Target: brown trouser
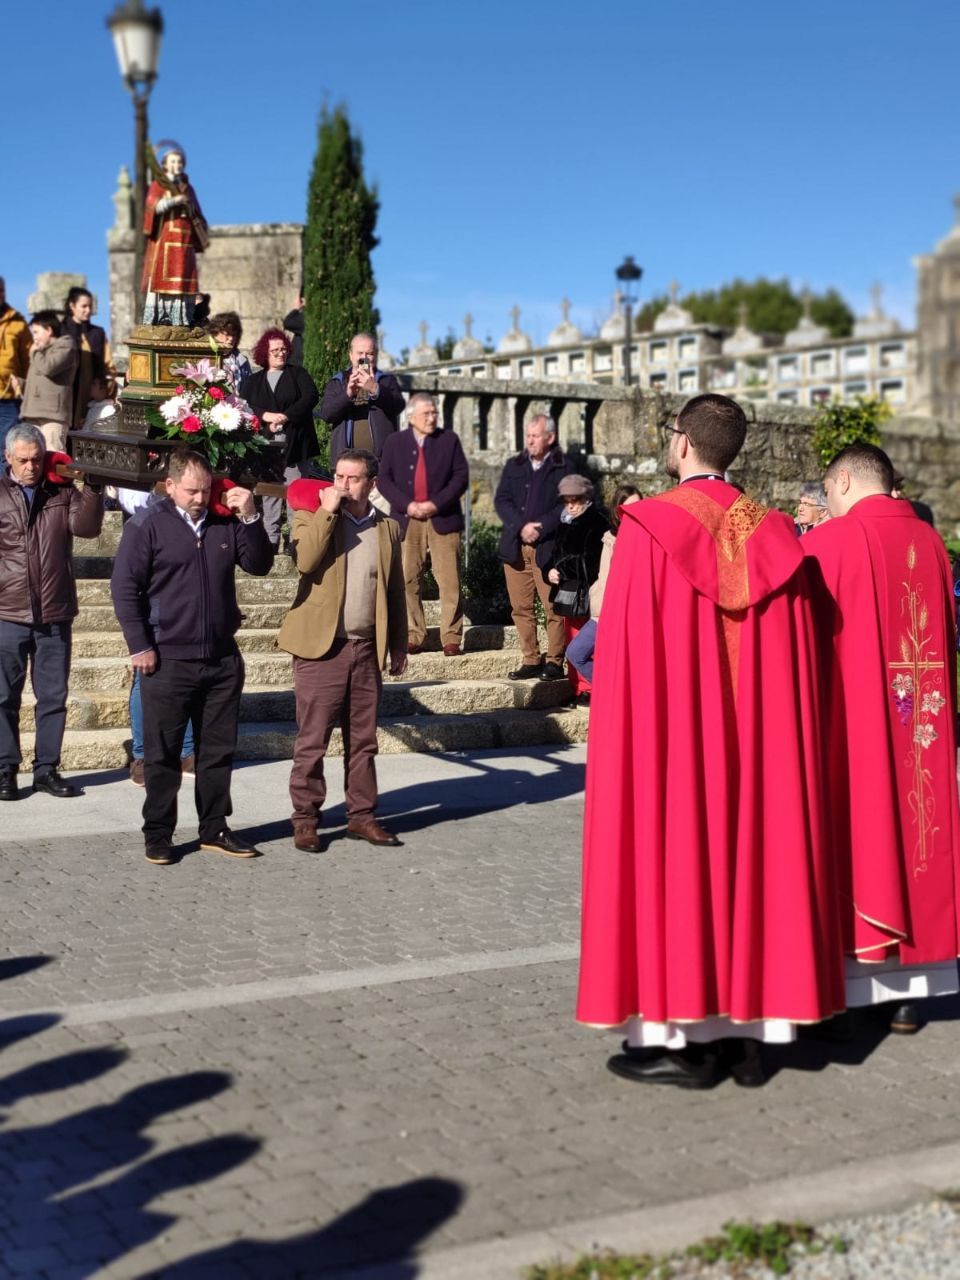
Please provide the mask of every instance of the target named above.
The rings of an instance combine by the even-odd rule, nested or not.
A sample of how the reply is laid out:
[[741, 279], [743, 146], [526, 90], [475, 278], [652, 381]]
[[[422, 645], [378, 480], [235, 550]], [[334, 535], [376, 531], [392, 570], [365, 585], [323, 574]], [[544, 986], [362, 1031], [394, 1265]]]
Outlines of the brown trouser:
[[348, 820], [374, 814], [378, 798], [375, 762], [377, 751], [377, 712], [382, 684], [374, 640], [337, 639], [328, 654], [319, 659], [294, 658], [294, 683], [298, 729], [289, 786], [294, 821], [314, 821], [319, 818], [326, 796], [324, 758], [335, 723], [339, 716], [343, 741], [345, 797]]
[[440, 621], [441, 645], [461, 644], [463, 633], [463, 606], [460, 576], [460, 548], [461, 536], [459, 532], [436, 533], [430, 520], [409, 519], [403, 543], [403, 567], [408, 621], [409, 645], [423, 645], [426, 635], [426, 625], [421, 594], [422, 582], [428, 551], [433, 573], [439, 586], [441, 617]]
[[562, 664], [565, 647], [564, 620], [555, 614], [549, 599], [550, 585], [544, 581], [542, 572], [535, 560], [536, 550], [534, 546], [521, 544], [520, 554], [513, 564], [504, 563], [504, 571], [514, 624], [518, 633], [524, 665], [537, 664], [541, 659], [534, 607], [535, 593], [540, 596], [546, 619], [547, 647], [547, 661]]

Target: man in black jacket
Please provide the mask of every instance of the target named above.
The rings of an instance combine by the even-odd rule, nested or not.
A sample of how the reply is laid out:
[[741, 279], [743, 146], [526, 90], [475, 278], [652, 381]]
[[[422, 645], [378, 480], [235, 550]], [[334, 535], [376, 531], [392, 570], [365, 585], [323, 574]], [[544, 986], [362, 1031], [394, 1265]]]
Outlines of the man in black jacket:
[[330, 442], [330, 468], [335, 469], [337, 460], [345, 448], [358, 448], [370, 451], [379, 461], [386, 438], [398, 429], [399, 418], [404, 408], [404, 398], [396, 377], [375, 368], [378, 352], [376, 338], [366, 333], [357, 333], [352, 340], [350, 348], [350, 367], [334, 376], [325, 386], [319, 415], [333, 427]]
[[230, 831], [225, 822], [231, 811], [230, 782], [245, 667], [234, 636], [241, 623], [235, 588], [235, 565], [258, 577], [269, 573], [274, 555], [249, 491], [235, 486], [223, 492], [224, 515], [210, 510], [212, 473], [204, 456], [182, 448], [171, 455], [166, 483], [167, 499], [146, 508], [125, 525], [110, 584], [114, 603], [134, 669], [141, 671], [144, 721], [144, 772], [146, 795], [143, 810], [146, 858], [162, 866], [178, 860], [171, 845], [177, 818], [177, 794], [181, 779], [180, 755], [187, 720], [194, 725], [196, 761], [195, 793], [201, 848], [245, 859], [260, 852]]
[[[522, 651], [522, 665], [510, 674], [511, 679], [561, 679], [564, 674], [563, 661], [565, 638], [563, 619], [555, 614], [549, 598], [550, 590], [537, 563], [538, 551], [542, 564], [548, 559], [547, 551], [559, 524], [562, 506], [557, 490], [561, 478], [573, 470], [557, 444], [555, 423], [548, 415], [538, 413], [525, 426], [525, 449], [506, 463], [495, 496], [495, 508], [504, 526], [499, 551], [502, 560], [514, 624], [517, 629]], [[547, 647], [546, 663], [540, 652], [534, 608], [535, 594], [540, 596], [546, 617]]]

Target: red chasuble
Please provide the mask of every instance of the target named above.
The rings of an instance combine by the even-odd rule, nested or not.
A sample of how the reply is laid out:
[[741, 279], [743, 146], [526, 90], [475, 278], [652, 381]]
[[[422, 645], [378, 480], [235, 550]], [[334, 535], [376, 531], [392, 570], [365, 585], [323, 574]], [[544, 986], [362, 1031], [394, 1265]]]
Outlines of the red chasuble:
[[945, 547], [936, 531], [916, 517], [909, 503], [878, 494], [859, 501], [846, 516], [824, 524], [802, 539], [802, 549], [817, 562], [824, 578], [816, 607], [824, 644], [823, 677], [829, 691], [831, 826], [840, 872], [845, 950], [863, 960], [883, 961], [890, 953], [906, 964], [925, 964], [957, 958], [960, 899], [960, 839], [955, 732], [956, 670], [952, 577]]
[[587, 765], [580, 986], [576, 1017], [587, 1024], [613, 1026], [636, 1014], [651, 1022], [697, 1021], [719, 1014], [741, 1023], [772, 1018], [804, 1023], [829, 1017], [845, 1005], [836, 887], [825, 851], [813, 624], [808, 581], [798, 540], [787, 517], [764, 508], [721, 481], [691, 481], [664, 495], [624, 507], [598, 629]]

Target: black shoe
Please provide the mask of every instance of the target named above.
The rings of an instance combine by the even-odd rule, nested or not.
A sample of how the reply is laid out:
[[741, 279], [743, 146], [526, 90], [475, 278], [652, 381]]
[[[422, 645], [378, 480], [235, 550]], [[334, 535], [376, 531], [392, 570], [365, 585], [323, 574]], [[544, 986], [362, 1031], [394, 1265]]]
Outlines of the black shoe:
[[524, 680], [540, 677], [542, 670], [542, 662], [534, 664], [523, 664], [517, 669], [509, 673], [510, 680]]
[[693, 1045], [679, 1051], [664, 1051], [657, 1056], [642, 1059], [630, 1054], [620, 1054], [612, 1056], [607, 1063], [608, 1070], [622, 1078], [641, 1083], [670, 1084], [682, 1088], [701, 1090], [713, 1088], [724, 1078], [725, 1072], [715, 1051], [704, 1047]]
[[730, 1037], [723, 1040], [721, 1054], [723, 1063], [729, 1071], [735, 1081], [740, 1087], [755, 1088], [762, 1086], [767, 1082], [760, 1053], [760, 1044], [752, 1039]]
[[918, 1006], [912, 1003], [903, 1003], [895, 1008], [890, 1025], [891, 1033], [901, 1035], [909, 1035], [916, 1034], [919, 1030], [922, 1023]]
[[590, 692], [584, 691], [575, 696], [574, 705], [580, 707], [589, 708], [591, 699]]
[[17, 768], [8, 768], [0, 769], [0, 801], [10, 801], [17, 800], [19, 795], [17, 777]]
[[546, 681], [564, 679], [565, 675], [562, 663], [556, 663], [547, 661], [539, 672], [539, 678]]
[[81, 795], [80, 790], [72, 784], [63, 779], [56, 769], [50, 769], [38, 774], [34, 773], [33, 782], [34, 791], [43, 791], [57, 798], [71, 798]]
[[145, 854], [146, 860], [150, 863], [156, 865], [169, 865], [178, 861], [178, 857], [170, 843], [163, 840], [157, 840], [146, 843]]
[[216, 837], [208, 839], [201, 838], [200, 848], [204, 850], [219, 852], [231, 857], [242, 858], [251, 858], [260, 856], [260, 850], [255, 847], [244, 842], [231, 831], [225, 828]]

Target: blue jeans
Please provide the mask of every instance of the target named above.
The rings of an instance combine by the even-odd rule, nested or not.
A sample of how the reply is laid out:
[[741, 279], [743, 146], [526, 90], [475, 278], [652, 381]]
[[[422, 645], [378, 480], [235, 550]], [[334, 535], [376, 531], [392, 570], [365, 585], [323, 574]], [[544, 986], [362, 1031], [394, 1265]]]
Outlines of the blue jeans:
[[66, 721], [66, 705], [71, 653], [71, 622], [29, 625], [0, 620], [0, 768], [16, 769], [21, 761], [19, 730], [19, 716], [23, 690], [29, 668], [36, 701], [35, 718], [36, 729], [33, 768], [35, 774], [58, 768]]
[[567, 659], [586, 680], [592, 684], [593, 678], [593, 655], [596, 641], [597, 621], [591, 618], [583, 626], [567, 647], [566, 654]]
[[[144, 738], [141, 690], [141, 675], [139, 671], [135, 671], [129, 699], [129, 713], [132, 735], [132, 758], [141, 760], [144, 758]], [[181, 751], [181, 758], [185, 759], [195, 753], [194, 733], [192, 721], [188, 719]]]
[[17, 399], [0, 400], [0, 458], [3, 455], [6, 435], [8, 429], [20, 420], [21, 401]]

